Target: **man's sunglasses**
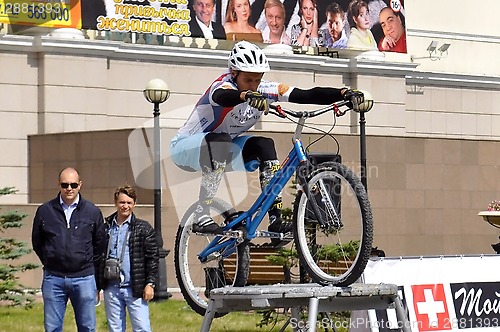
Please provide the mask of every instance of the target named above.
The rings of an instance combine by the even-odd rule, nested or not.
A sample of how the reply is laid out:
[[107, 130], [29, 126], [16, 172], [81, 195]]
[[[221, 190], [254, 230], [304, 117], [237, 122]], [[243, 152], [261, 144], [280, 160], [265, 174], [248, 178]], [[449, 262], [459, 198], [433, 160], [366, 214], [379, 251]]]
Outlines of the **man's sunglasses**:
[[61, 188], [66, 189], [69, 187], [73, 188], [71, 189], [75, 189], [80, 185], [77, 183], [62, 183], [60, 184]]

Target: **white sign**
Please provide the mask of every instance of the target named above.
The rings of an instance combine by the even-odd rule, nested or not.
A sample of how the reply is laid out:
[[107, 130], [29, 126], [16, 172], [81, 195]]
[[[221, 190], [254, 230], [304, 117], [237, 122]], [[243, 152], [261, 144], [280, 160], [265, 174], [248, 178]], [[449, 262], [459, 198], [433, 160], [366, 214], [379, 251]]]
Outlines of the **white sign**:
[[[388, 283], [398, 285], [400, 294], [406, 311], [412, 332], [443, 331], [500, 331], [500, 255], [483, 255], [477, 256], [410, 257], [373, 259], [369, 261], [364, 276], [364, 283]], [[389, 332], [399, 330], [394, 309], [368, 311], [367, 323], [362, 326], [351, 325], [351, 331]], [[361, 322], [358, 311], [354, 316]]]

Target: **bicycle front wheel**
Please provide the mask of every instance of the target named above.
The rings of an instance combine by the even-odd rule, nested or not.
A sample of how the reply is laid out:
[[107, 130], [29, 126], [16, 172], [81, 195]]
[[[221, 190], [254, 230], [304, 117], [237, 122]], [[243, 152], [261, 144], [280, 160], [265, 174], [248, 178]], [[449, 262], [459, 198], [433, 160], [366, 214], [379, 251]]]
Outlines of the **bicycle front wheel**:
[[[235, 238], [226, 241], [234, 241], [234, 247], [231, 254], [216, 252], [209, 257], [206, 262], [199, 261], [198, 254], [214, 239], [214, 235], [198, 234], [191, 232], [194, 219], [194, 213], [197, 203], [189, 207], [182, 219], [176, 235], [174, 263], [178, 283], [185, 300], [194, 311], [201, 315], [205, 314], [211, 289], [226, 286], [244, 286], [248, 278], [249, 270], [249, 244], [246, 240], [236, 246]], [[211, 216], [219, 225], [223, 225], [226, 219], [235, 212], [230, 205], [220, 199], [214, 199], [211, 208]], [[217, 314], [217, 318], [224, 314]]]
[[307, 181], [310, 192], [310, 196], [317, 204], [319, 213], [326, 223], [322, 226], [312, 208], [312, 202], [303, 191], [299, 191], [294, 203], [294, 239], [301, 264], [311, 279], [315, 282], [326, 285], [348, 286], [357, 280], [362, 274], [366, 266], [372, 247], [373, 235], [372, 212], [365, 188], [357, 176], [343, 164], [328, 162], [318, 165], [307, 177]]

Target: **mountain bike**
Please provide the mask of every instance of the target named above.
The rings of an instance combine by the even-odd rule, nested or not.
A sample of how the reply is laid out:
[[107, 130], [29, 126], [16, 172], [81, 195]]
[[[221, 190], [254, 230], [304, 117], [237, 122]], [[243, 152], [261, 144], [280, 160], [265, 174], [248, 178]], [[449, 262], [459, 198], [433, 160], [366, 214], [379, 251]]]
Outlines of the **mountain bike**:
[[[283, 108], [279, 105], [270, 105], [270, 114], [289, 119], [297, 124], [292, 141], [293, 145], [287, 157], [269, 183], [247, 211], [237, 211], [229, 204], [216, 197], [211, 206], [211, 217], [225, 229], [222, 235], [206, 235], [192, 232], [192, 225], [195, 220], [194, 214], [197, 202], [191, 205], [184, 214], [176, 235], [174, 264], [180, 289], [185, 299], [192, 309], [201, 315], [205, 314], [211, 289], [227, 286], [245, 286], [250, 272], [250, 243], [253, 239], [260, 238], [293, 241], [298, 255], [300, 267], [304, 269], [312, 281], [324, 285], [347, 286], [355, 282], [362, 274], [369, 258], [373, 239], [372, 213], [366, 190], [354, 172], [341, 163], [335, 162], [326, 162], [313, 166], [308, 157], [307, 150], [300, 139], [306, 119], [332, 111], [334, 123], [330, 131], [334, 128], [337, 117], [345, 114], [348, 110], [369, 111], [373, 102], [355, 107], [348, 101], [341, 101], [331, 105], [310, 111], [296, 111]], [[292, 234], [275, 233], [258, 229], [277, 196], [287, 184], [295, 173], [298, 190], [293, 205]], [[331, 256], [332, 251], [340, 252], [340, 258]], [[343, 250], [347, 245], [355, 249], [348, 252]], [[321, 138], [331, 134], [323, 131]]]

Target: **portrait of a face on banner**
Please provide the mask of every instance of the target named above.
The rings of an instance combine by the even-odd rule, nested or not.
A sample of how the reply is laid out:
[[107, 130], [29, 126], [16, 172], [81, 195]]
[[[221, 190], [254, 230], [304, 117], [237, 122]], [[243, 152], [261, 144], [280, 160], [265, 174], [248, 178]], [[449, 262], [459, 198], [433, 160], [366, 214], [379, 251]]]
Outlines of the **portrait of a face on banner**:
[[118, 0], [81, 0], [82, 28], [127, 32], [135, 32], [196, 37], [211, 39], [246, 40], [263, 43], [359, 50], [406, 53], [406, 30], [404, 0], [180, 0], [167, 3], [154, 1]]

